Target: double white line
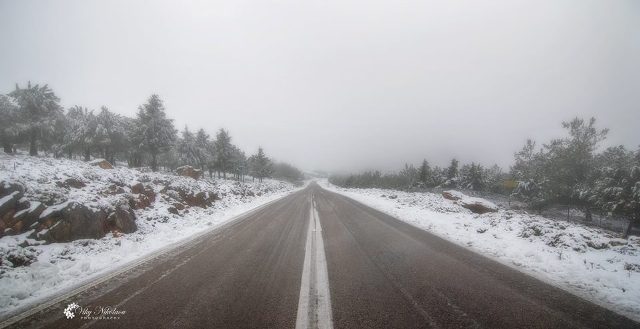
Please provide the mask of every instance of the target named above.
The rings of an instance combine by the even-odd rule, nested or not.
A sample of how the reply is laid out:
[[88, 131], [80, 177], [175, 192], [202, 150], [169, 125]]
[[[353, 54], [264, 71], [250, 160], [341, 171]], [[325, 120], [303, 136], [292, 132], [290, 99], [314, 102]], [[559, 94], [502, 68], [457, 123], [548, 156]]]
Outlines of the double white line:
[[333, 328], [328, 278], [327, 265], [322, 235], [322, 230], [316, 208], [315, 202], [311, 196], [310, 220], [307, 235], [305, 251], [305, 257], [302, 275], [296, 324], [296, 329], [311, 328]]

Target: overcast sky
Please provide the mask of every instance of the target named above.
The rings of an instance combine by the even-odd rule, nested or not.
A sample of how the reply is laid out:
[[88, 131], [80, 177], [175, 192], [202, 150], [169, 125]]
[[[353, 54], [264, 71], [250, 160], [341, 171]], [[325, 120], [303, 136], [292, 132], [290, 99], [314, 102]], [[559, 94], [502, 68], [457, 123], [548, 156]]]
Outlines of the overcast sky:
[[599, 0], [465, 1], [347, 1], [343, 0], [241, 1], [52, 1], [0, 0], [0, 93], [9, 93], [16, 82], [48, 83], [62, 100], [62, 106], [81, 105], [96, 109], [104, 104], [117, 113], [132, 116], [151, 93], [159, 93], [177, 127], [204, 128], [213, 134], [220, 126], [229, 129], [236, 144], [251, 154], [261, 145], [270, 155], [308, 170], [316, 169], [349, 171], [372, 168], [391, 169], [425, 158], [443, 166], [451, 157], [508, 167], [514, 154], [528, 137], [543, 141], [562, 134], [560, 122], [576, 116], [595, 116], [601, 126], [611, 128], [608, 143], [636, 148], [640, 141], [640, 1]]

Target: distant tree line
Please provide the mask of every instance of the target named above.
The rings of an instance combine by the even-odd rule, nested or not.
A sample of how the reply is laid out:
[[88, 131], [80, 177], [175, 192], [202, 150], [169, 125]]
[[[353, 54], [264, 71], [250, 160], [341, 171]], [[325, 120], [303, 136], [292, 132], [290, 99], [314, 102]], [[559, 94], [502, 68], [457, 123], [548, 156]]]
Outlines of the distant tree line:
[[126, 162], [130, 167], [150, 167], [154, 172], [161, 168], [172, 170], [183, 165], [190, 165], [208, 172], [210, 177], [216, 176], [225, 178], [229, 175], [238, 180], [243, 180], [247, 174], [259, 180], [275, 175], [283, 179], [299, 179], [302, 175], [295, 167], [279, 163], [274, 165], [261, 147], [256, 154], [247, 157], [243, 151], [233, 144], [229, 132], [220, 128], [213, 139], [203, 128], [193, 132], [186, 126], [179, 134], [174, 125], [173, 120], [167, 117], [163, 102], [158, 95], [151, 95], [146, 103], [139, 106], [136, 117], [132, 118], [117, 114], [103, 106], [96, 112], [83, 106], [73, 106], [65, 111], [60, 104], [60, 100], [48, 86], [33, 85], [29, 82], [24, 89], [17, 85], [14, 91], [0, 97], [0, 139], [4, 152], [11, 153], [22, 147], [28, 148], [30, 155], [37, 156], [41, 151], [56, 157], [81, 158], [87, 161], [94, 157], [104, 158], [114, 164], [118, 161]]
[[587, 120], [576, 118], [570, 121], [561, 123], [568, 133], [565, 137], [552, 140], [540, 146], [532, 140], [528, 140], [520, 151], [516, 152], [514, 162], [509, 172], [504, 172], [496, 165], [487, 168], [477, 163], [461, 165], [454, 158], [446, 168], [432, 166], [425, 160], [417, 168], [407, 164], [400, 172], [383, 174], [378, 171], [369, 171], [359, 174], [330, 176], [330, 181], [337, 186], [363, 188], [382, 188], [405, 189], [419, 187], [459, 188], [504, 194], [525, 202], [532, 208], [539, 211], [553, 205], [566, 205], [568, 213], [572, 207], [584, 210], [586, 219], [590, 221], [593, 210], [606, 215], [626, 217], [630, 220], [630, 226], [635, 222], [640, 224], [640, 149], [631, 152], [621, 145], [600, 150], [599, 146], [608, 133], [608, 129], [597, 129], [594, 118]]

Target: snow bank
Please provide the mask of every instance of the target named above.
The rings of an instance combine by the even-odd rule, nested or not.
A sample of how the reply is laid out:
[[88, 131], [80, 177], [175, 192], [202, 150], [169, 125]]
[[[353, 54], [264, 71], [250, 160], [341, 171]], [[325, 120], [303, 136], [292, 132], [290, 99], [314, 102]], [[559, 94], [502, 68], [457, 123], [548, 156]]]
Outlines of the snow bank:
[[[219, 199], [209, 208], [190, 207], [175, 214], [168, 212], [173, 203], [170, 198], [160, 195], [150, 208], [135, 210], [137, 231], [130, 234], [109, 233], [101, 239], [86, 239], [63, 243], [44, 244], [27, 237], [33, 230], [20, 234], [0, 238], [0, 318], [19, 307], [40, 301], [80, 283], [89, 281], [109, 271], [152, 253], [171, 244], [187, 239], [195, 234], [214, 228], [242, 213], [290, 193], [296, 189], [292, 184], [267, 179], [262, 183], [241, 183], [229, 180], [200, 180], [159, 173], [142, 173], [136, 170], [119, 167], [106, 170], [88, 163], [58, 159], [0, 155], [0, 181], [18, 182], [26, 187], [25, 198], [36, 200], [55, 207], [72, 201], [78, 202], [92, 208], [103, 208], [109, 206], [122, 195], [106, 193], [114, 184], [121, 185], [126, 189], [138, 182], [144, 182], [158, 191], [162, 186], [189, 191], [207, 191], [218, 194]], [[60, 185], [68, 178], [74, 178], [87, 184], [81, 188], [68, 188]]]
[[606, 231], [563, 221], [553, 220], [523, 212], [509, 211], [500, 209], [496, 212], [475, 214], [452, 201], [434, 193], [414, 193], [376, 189], [346, 189], [335, 186], [322, 180], [319, 185], [327, 189], [347, 196], [422, 229], [430, 232], [524, 272], [636, 320], [640, 320], [640, 237], [631, 237], [627, 240], [620, 239]]

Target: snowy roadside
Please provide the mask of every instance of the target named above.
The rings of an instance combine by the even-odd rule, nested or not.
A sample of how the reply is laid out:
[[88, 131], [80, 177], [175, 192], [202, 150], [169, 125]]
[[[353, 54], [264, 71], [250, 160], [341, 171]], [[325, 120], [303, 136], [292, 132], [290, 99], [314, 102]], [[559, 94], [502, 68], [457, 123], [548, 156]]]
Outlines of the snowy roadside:
[[[208, 230], [213, 230], [239, 215], [300, 189], [290, 184], [267, 179], [262, 183], [250, 183], [242, 184], [229, 180], [207, 181], [156, 173], [143, 173], [125, 168], [116, 168], [108, 171], [93, 167], [81, 162], [38, 158], [18, 158], [19, 165], [17, 169], [12, 165], [16, 158], [0, 157], [0, 181], [18, 181], [39, 196], [46, 194], [64, 197], [59, 202], [66, 200], [80, 202], [88, 206], [98, 207], [110, 202], [114, 196], [99, 194], [115, 180], [132, 183], [162, 179], [170, 181], [170, 187], [208, 190], [217, 194], [221, 197], [208, 208], [193, 206], [175, 213], [170, 212], [173, 200], [158, 192], [159, 185], [147, 184], [156, 189], [158, 198], [150, 207], [135, 210], [137, 231], [127, 234], [112, 232], [99, 239], [80, 239], [76, 241], [45, 244], [29, 238], [33, 229], [17, 235], [8, 235], [0, 238], [0, 319], [19, 308], [46, 301], [50, 297], [72, 289], [169, 246], [186, 241]], [[65, 191], [55, 183], [67, 177], [73, 177], [86, 181], [86, 187]], [[27, 264], [17, 264], [16, 260], [28, 260]], [[26, 196], [35, 197], [27, 192]]]
[[640, 322], [640, 238], [619, 239], [606, 231], [563, 221], [552, 220], [536, 215], [500, 209], [495, 213], [475, 214], [438, 194], [428, 193], [415, 193], [377, 189], [348, 189], [337, 187], [323, 180], [318, 183], [326, 189], [346, 196], [408, 223], [416, 227], [430, 232], [523, 272], [634, 319]]

